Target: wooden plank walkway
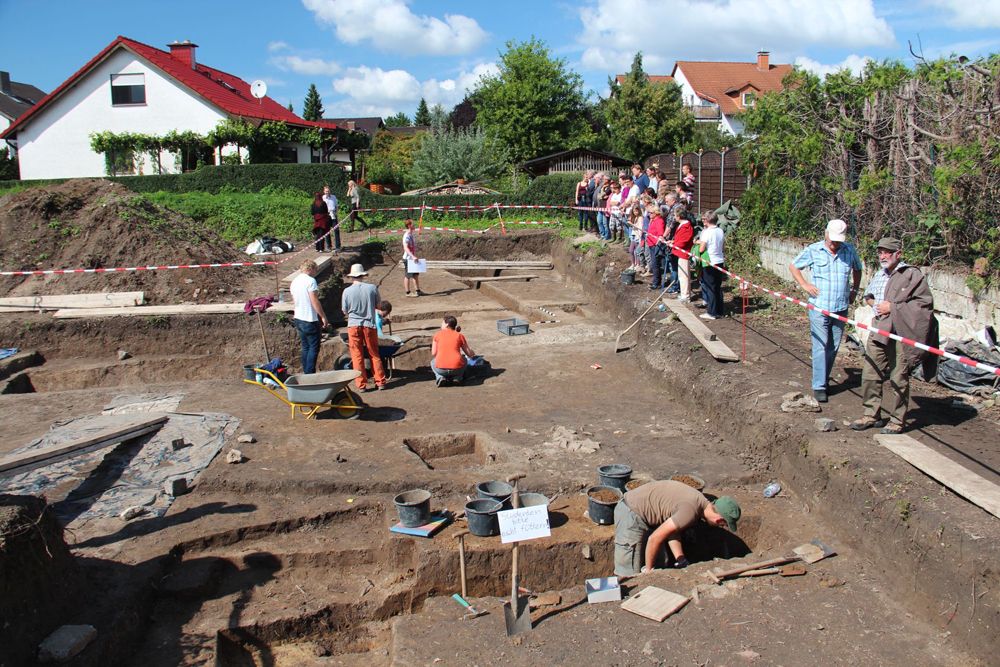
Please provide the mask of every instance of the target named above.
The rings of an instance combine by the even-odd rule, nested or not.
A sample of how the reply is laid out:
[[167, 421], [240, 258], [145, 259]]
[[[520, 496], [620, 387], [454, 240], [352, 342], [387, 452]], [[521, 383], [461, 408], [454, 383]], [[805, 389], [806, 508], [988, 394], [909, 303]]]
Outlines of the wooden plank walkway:
[[955, 462], [905, 434], [877, 434], [873, 437], [879, 444], [893, 452], [918, 469], [946, 486], [954, 492], [1000, 519], [1000, 486]]
[[[329, 253], [312, 257], [317, 266], [317, 277], [321, 275], [333, 265], [333, 257]], [[296, 270], [283, 278], [281, 284], [286, 287], [300, 274], [300, 270]], [[309, 257], [304, 257], [302, 261], [303, 261]]]
[[702, 344], [715, 359], [722, 361], [739, 361], [739, 357], [724, 343], [718, 339], [715, 333], [696, 315], [682, 304], [672, 300], [664, 300], [665, 305], [678, 316], [680, 320]]
[[130, 292], [108, 292], [56, 295], [41, 295], [6, 297], [0, 298], [0, 313], [36, 312], [40, 311], [77, 308], [123, 307], [140, 305], [144, 303], [144, 293], [140, 291]]
[[[115, 308], [70, 309], [56, 311], [53, 316], [58, 319], [91, 318], [122, 316], [158, 316], [200, 314], [235, 314], [244, 312], [244, 303], [235, 303], [203, 304], [187, 304], [152, 306], [142, 306]], [[290, 312], [294, 311], [294, 304], [290, 302], [274, 302], [268, 311], [281, 312]]]

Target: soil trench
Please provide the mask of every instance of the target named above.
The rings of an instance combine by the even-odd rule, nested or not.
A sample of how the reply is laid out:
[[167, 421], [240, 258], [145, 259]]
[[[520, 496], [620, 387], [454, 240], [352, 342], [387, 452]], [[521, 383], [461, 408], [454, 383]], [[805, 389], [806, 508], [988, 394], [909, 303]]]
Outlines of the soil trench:
[[[16, 636], [0, 628], [0, 640], [17, 644], [16, 656], [31, 656], [39, 640], [63, 623], [89, 623], [99, 634], [76, 664], [225, 665], [556, 664], [588, 660], [602, 664], [736, 664], [754, 653], [765, 664], [989, 664], [998, 642], [997, 530], [977, 512], [860, 439], [841, 442], [757, 403], [806, 371], [785, 364], [763, 378], [761, 363], [721, 365], [710, 359], [680, 324], [655, 313], [640, 329], [640, 345], [626, 355], [614, 353], [615, 334], [645, 309], [646, 285], [622, 286], [616, 279], [617, 248], [600, 257], [580, 253], [553, 234], [528, 233], [486, 238], [443, 237], [420, 244], [429, 259], [552, 259], [555, 266], [530, 281], [485, 282], [478, 288], [443, 270], [420, 277], [425, 297], [406, 299], [393, 247], [380, 256], [347, 253], [337, 260], [345, 266], [360, 258], [393, 307], [393, 334], [404, 338], [387, 391], [363, 393], [365, 408], [355, 420], [324, 410], [314, 420], [290, 419], [287, 407], [258, 387], [240, 382], [243, 366], [264, 357], [257, 320], [239, 315], [54, 321], [32, 314], [0, 320], [0, 331], [42, 354], [5, 381], [15, 389], [0, 396], [0, 455], [43, 434], [56, 419], [95, 413], [121, 397], [171, 392], [183, 395], [177, 412], [221, 412], [238, 417], [255, 442], [238, 444], [245, 462], [231, 466], [219, 455], [162, 517], [123, 521], [116, 516], [68, 523], [66, 536], [79, 585], [56, 602], [52, 574], [68, 568], [68, 556], [42, 557], [43, 566], [24, 571], [25, 554], [41, 547], [0, 542], [0, 555], [31, 579], [0, 604], [5, 616], [30, 593], [41, 597], [52, 614]], [[660, 626], [608, 604], [587, 604], [583, 580], [613, 574], [614, 527], [590, 520], [587, 490], [598, 483], [598, 466], [628, 464], [636, 481], [681, 477], [710, 496], [733, 495], [744, 509], [737, 533], [699, 523], [684, 535], [687, 570], [660, 569], [624, 585], [626, 595], [652, 585], [694, 597], [689, 606]], [[501, 602], [511, 594], [511, 547], [496, 537], [465, 536], [468, 598], [488, 614], [468, 620], [450, 596], [461, 589], [456, 534], [467, 526], [460, 516], [481, 482], [503, 479], [526, 472], [519, 489], [548, 497], [551, 536], [521, 543], [520, 581], [533, 597], [558, 592], [559, 602], [532, 611], [537, 630], [513, 645], [505, 636]], [[429, 345], [444, 313], [456, 315], [472, 348], [491, 363], [459, 385], [434, 386]], [[810, 566], [807, 576], [742, 579], [718, 587], [705, 572], [781, 556], [816, 537], [836, 547], [839, 555]], [[390, 533], [398, 518], [392, 497], [411, 488], [431, 491], [431, 510], [458, 518], [430, 539]], [[267, 352], [298, 366], [298, 337], [285, 317], [264, 315]], [[346, 348], [336, 333], [322, 343], [319, 368], [333, 368]], [[497, 330], [497, 319], [530, 318], [530, 334], [507, 337]], [[322, 284], [328, 311], [338, 310], [342, 282], [332, 275]], [[759, 491], [774, 478], [785, 488], [777, 498], [764, 499]], [[900, 518], [900, 502], [935, 494]], [[719, 337], [731, 342], [738, 325], [724, 321]], [[46, 496], [55, 513], [70, 488]], [[747, 343], [757, 355], [771, 353], [761, 338]]]

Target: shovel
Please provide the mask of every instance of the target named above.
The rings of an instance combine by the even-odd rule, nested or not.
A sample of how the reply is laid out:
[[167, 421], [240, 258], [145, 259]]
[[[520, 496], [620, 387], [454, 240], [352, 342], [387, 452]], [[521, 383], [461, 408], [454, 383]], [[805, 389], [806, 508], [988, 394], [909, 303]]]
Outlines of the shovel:
[[[512, 636], [532, 630], [528, 598], [519, 596], [518, 561], [518, 542], [514, 542], [512, 553], [512, 590], [510, 602], [504, 602], [504, 613], [507, 635]], [[522, 474], [510, 476], [507, 481], [513, 485], [512, 500], [513, 509], [520, 509], [520, 501], [517, 481], [525, 476]]]
[[635, 343], [622, 346], [621, 342], [621, 338], [632, 329], [655, 307], [660, 303], [667, 290], [665, 289], [654, 299], [650, 305], [629, 327], [624, 330], [617, 336], [615, 344], [615, 352], [618, 353], [629, 349], [639, 342], [637, 339]]

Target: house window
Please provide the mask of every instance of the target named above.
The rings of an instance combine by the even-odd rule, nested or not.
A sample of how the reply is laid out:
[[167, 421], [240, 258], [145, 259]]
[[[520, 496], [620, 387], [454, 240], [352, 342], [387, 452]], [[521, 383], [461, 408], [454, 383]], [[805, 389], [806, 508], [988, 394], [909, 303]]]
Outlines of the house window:
[[745, 107], [749, 107], [754, 106], [756, 98], [755, 93], [751, 92], [746, 92], [742, 94], [742, 105]]
[[122, 151], [120, 152], [110, 151], [105, 154], [107, 170], [109, 174], [113, 176], [122, 175], [133, 175], [136, 173], [135, 166], [135, 154], [131, 151]]
[[288, 145], [278, 147], [278, 162], [283, 163], [298, 163], [298, 152], [296, 146], [286, 146]]
[[146, 104], [144, 73], [111, 74], [111, 94], [113, 106], [137, 105]]

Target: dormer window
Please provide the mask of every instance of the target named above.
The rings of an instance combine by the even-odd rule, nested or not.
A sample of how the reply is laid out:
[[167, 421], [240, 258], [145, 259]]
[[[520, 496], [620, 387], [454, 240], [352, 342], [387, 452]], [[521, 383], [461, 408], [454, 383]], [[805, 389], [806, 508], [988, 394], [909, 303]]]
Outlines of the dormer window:
[[742, 106], [746, 107], [750, 107], [754, 106], [756, 98], [756, 94], [753, 92], [744, 92], [742, 95]]
[[141, 105], [146, 103], [144, 73], [111, 74], [111, 97], [113, 106]]

